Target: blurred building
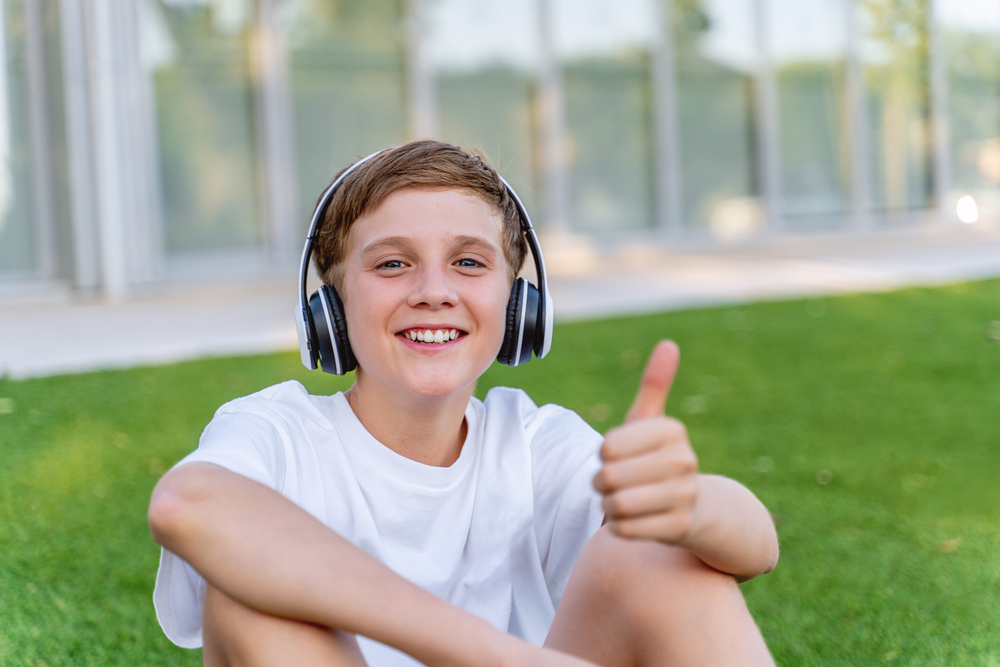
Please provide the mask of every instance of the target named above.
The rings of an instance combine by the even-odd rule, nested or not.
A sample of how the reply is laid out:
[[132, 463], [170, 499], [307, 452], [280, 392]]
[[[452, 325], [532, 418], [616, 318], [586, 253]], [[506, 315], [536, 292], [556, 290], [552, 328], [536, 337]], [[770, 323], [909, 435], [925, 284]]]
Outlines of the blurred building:
[[974, 0], [1, 0], [0, 43], [0, 295], [64, 288], [119, 297], [142, 285], [293, 272], [313, 202], [334, 173], [361, 155], [411, 138], [435, 137], [486, 153], [521, 193], [540, 228], [590, 239], [598, 246], [623, 239], [662, 244], [727, 243], [818, 232], [859, 232], [989, 220], [1000, 214], [1000, 3]]

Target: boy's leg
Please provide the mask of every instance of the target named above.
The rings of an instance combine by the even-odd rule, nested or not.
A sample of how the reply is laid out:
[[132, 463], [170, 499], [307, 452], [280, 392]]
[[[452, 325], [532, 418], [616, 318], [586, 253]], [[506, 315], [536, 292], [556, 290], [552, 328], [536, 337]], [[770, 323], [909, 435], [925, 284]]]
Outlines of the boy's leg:
[[581, 657], [603, 667], [645, 667], [703, 665], [721, 666], [740, 665], [773, 665], [773, 661], [733, 578], [708, 567], [684, 549], [646, 541], [631, 541], [615, 537], [605, 526], [588, 542], [575, 566], [546, 641], [547, 646]]
[[302, 622], [262, 614], [235, 601], [210, 585], [206, 593], [203, 621], [203, 659], [206, 667], [239, 667], [289, 665], [308, 667], [319, 665], [334, 667], [367, 667], [354, 635]]

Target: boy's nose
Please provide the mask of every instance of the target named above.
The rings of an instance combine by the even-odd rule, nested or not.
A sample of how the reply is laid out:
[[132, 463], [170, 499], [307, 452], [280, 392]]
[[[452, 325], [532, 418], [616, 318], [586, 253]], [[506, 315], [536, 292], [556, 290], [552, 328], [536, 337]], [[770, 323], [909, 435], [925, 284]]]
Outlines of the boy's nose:
[[436, 268], [424, 268], [418, 274], [407, 304], [413, 307], [421, 307], [435, 309], [447, 306], [455, 306], [458, 302], [458, 297], [446, 272]]

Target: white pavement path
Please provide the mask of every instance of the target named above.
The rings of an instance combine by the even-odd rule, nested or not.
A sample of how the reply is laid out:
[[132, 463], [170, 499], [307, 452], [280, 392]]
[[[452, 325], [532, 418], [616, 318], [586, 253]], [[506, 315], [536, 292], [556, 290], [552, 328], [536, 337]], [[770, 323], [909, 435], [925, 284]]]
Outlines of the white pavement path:
[[[552, 248], [546, 256], [550, 266], [552, 295], [557, 319], [566, 320], [699, 306], [850, 292], [887, 290], [910, 285], [930, 285], [1000, 276], [1000, 232], [962, 230], [804, 241], [705, 251], [668, 251], [647, 246], [625, 246], [602, 254], [576, 242]], [[0, 374], [18, 378], [174, 361], [206, 356], [289, 350], [296, 346], [293, 307], [295, 300], [294, 278], [286, 277], [251, 284], [151, 293], [118, 303], [51, 297], [0, 301]]]

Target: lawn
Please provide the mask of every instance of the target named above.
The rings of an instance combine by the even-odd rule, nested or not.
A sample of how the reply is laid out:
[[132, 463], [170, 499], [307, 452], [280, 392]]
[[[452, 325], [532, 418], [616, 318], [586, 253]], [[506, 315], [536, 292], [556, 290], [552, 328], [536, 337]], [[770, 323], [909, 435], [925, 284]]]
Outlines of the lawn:
[[[756, 492], [774, 513], [783, 549], [777, 570], [742, 587], [779, 665], [1000, 665], [1000, 310], [1000, 280], [941, 288], [718, 308], [559, 325], [551, 357], [516, 370], [495, 365], [480, 382], [479, 394], [495, 384], [520, 385], [540, 403], [556, 402], [575, 409], [601, 431], [619, 423], [632, 398], [645, 357], [657, 339], [670, 336], [680, 344], [683, 362], [667, 411], [686, 421], [703, 470], [735, 477]], [[158, 630], [150, 599], [158, 555], [145, 524], [146, 499], [159, 475], [196, 445], [200, 431], [221, 403], [288, 378], [299, 379], [315, 393], [345, 389], [351, 380], [304, 371], [295, 352], [20, 381], [0, 380], [0, 665], [200, 665], [200, 653], [173, 647]]]

